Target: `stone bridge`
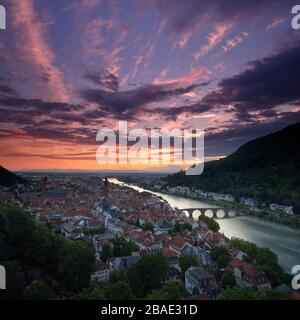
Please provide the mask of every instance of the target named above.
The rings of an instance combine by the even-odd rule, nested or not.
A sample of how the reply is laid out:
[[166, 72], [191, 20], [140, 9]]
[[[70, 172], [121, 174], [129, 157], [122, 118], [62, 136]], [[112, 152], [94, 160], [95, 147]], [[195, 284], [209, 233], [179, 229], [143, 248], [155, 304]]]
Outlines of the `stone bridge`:
[[246, 214], [242, 214], [238, 211], [234, 209], [228, 208], [221, 208], [215, 207], [217, 208], [192, 208], [178, 209], [178, 213], [181, 214], [185, 214], [185, 216], [189, 218], [193, 218], [196, 222], [199, 218], [199, 216], [205, 216], [216, 219], [233, 218], [237, 216], [244, 215]]

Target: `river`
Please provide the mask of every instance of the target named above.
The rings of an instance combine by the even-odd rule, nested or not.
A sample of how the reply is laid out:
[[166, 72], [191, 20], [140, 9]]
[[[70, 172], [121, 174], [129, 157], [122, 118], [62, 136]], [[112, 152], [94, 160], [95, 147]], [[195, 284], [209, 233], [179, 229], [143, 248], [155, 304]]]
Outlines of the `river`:
[[[246, 216], [222, 219], [217, 220], [220, 225], [220, 231], [224, 233], [227, 237], [238, 237], [255, 243], [260, 246], [267, 247], [274, 251], [278, 255], [279, 263], [287, 272], [291, 272], [291, 268], [295, 265], [300, 265], [300, 230], [296, 230], [286, 226], [276, 223], [263, 220], [258, 218]], [[132, 188], [140, 192], [147, 191], [161, 197], [169, 203], [174, 208], [176, 207], [180, 209], [187, 208], [205, 208], [214, 207], [214, 206], [201, 201], [185, 198], [178, 196], [155, 192], [141, 188], [131, 184], [127, 184], [116, 179], [109, 179], [110, 182]]]

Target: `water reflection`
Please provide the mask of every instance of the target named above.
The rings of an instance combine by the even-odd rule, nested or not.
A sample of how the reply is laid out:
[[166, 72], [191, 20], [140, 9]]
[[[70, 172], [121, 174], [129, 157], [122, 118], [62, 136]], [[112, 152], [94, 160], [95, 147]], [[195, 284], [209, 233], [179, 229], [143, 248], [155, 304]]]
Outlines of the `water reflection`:
[[[260, 246], [268, 247], [277, 253], [280, 263], [284, 269], [290, 272], [293, 265], [300, 265], [300, 231], [292, 229], [286, 226], [252, 217], [246, 216], [242, 217], [238, 217], [218, 220], [222, 232], [228, 237], [238, 237], [255, 243]], [[210, 208], [217, 207], [201, 201], [155, 192], [149, 191], [139, 187], [123, 183], [116, 179], [110, 179], [110, 182], [130, 187], [141, 192], [147, 191], [160, 196], [169, 203], [172, 207], [181, 209], [186, 208]]]

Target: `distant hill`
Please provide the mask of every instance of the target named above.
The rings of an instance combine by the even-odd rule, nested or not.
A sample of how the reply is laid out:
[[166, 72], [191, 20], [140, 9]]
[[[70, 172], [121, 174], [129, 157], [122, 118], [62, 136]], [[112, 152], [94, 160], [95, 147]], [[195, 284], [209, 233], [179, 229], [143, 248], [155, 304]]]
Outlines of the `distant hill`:
[[193, 186], [204, 191], [230, 193], [236, 197], [245, 196], [255, 197], [259, 201], [268, 203], [273, 202], [288, 205], [293, 205], [296, 212], [300, 213], [300, 149], [299, 145], [300, 129], [300, 123], [296, 123], [277, 132], [258, 138], [247, 143], [242, 146], [236, 151], [224, 159], [205, 163], [204, 171], [202, 175], [198, 176], [186, 176], [184, 172], [177, 173], [166, 178], [167, 183], [170, 185]]
[[25, 183], [25, 180], [17, 175], [9, 171], [0, 165], [0, 186], [6, 186], [8, 187], [13, 186], [18, 183]]

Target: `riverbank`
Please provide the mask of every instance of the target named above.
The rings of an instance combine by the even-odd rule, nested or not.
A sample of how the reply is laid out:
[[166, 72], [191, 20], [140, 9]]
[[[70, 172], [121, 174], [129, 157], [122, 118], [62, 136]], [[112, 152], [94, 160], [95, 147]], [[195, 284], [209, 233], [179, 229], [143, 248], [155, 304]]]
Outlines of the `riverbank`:
[[185, 195], [180, 195], [172, 193], [165, 189], [161, 190], [158, 190], [148, 185], [135, 183], [131, 183], [131, 184], [142, 188], [146, 190], [150, 190], [153, 192], [159, 192], [165, 194], [177, 196], [193, 200], [204, 202], [211, 205], [215, 207], [219, 207], [239, 211], [245, 215], [250, 215], [266, 221], [269, 221], [290, 227], [297, 230], [300, 230], [300, 216], [295, 215], [289, 215], [277, 212], [273, 212], [269, 210], [259, 212], [250, 210], [250, 208], [242, 204], [235, 202], [229, 202], [220, 200], [216, 200], [198, 197], [194, 197]]
[[[260, 246], [269, 248], [278, 255], [279, 262], [286, 272], [291, 272], [292, 266], [300, 264], [300, 231], [271, 221], [264, 220], [260, 218], [251, 216], [243, 216], [227, 219], [219, 219], [218, 222], [221, 228], [221, 230], [228, 238], [236, 237], [250, 241]], [[207, 208], [210, 206], [217, 206], [206, 202], [158, 192], [156, 192], [142, 188], [136, 185], [121, 182], [114, 178], [112, 182], [136, 189], [140, 192], [149, 192], [161, 197], [166, 201], [174, 208], [176, 207], [180, 209], [187, 208]]]

